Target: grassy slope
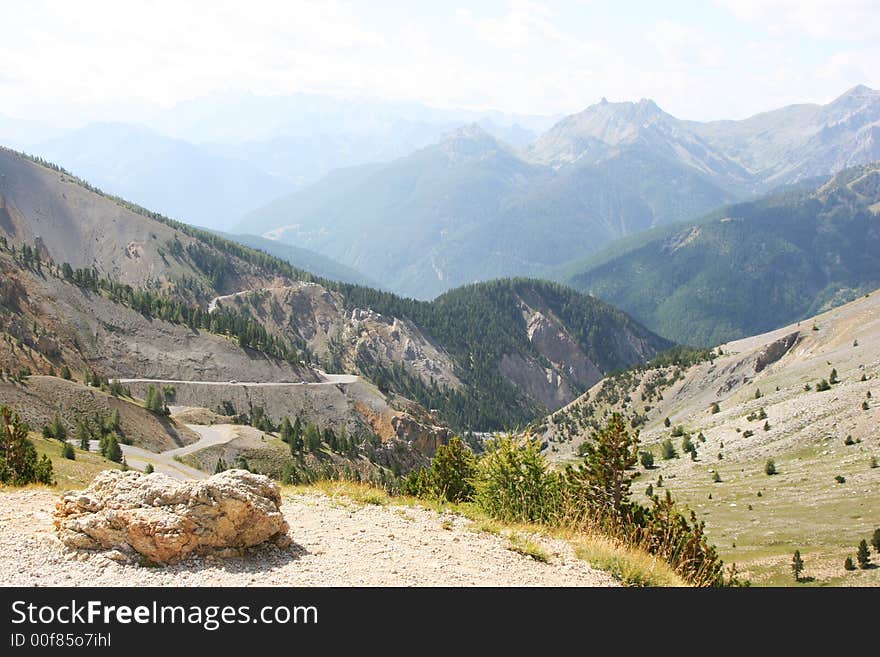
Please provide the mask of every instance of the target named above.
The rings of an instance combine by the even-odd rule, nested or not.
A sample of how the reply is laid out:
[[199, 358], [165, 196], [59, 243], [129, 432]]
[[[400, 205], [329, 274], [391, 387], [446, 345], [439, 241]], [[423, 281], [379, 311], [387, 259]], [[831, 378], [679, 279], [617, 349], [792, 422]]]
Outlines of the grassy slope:
[[51, 439], [47, 439], [36, 433], [31, 433], [30, 437], [38, 453], [48, 455], [52, 462], [56, 482], [55, 487], [63, 490], [85, 488], [99, 472], [109, 469], [120, 469], [121, 465], [92, 452], [85, 452], [77, 447], [75, 449], [76, 460], [70, 460], [61, 456], [61, 445], [59, 441]]
[[[641, 401], [642, 383], [654, 374], [636, 377], [637, 387], [628, 387], [615, 396], [622, 399], [629, 390], [631, 402], [599, 405], [601, 384], [590, 391], [590, 402], [578, 401], [562, 413], [575, 418], [575, 408], [588, 402], [596, 405], [596, 418], [611, 409], [648, 416], [639, 438], [655, 458], [655, 468], [641, 472], [633, 488], [643, 501], [646, 486], [652, 482], [655, 494], [670, 490], [677, 501], [693, 509], [707, 524], [707, 532], [727, 564], [733, 562], [756, 585], [793, 585], [790, 564], [794, 550], [799, 549], [806, 563], [805, 577], [815, 578], [808, 585], [880, 585], [880, 568], [847, 572], [842, 568], [845, 557], [855, 557], [855, 546], [880, 526], [880, 468], [870, 468], [871, 456], [880, 457], [880, 307], [880, 294], [875, 293], [815, 318], [816, 332], [812, 320], [762, 336], [722, 345], [725, 356], [684, 369], [678, 381], [659, 390], [663, 397]], [[802, 339], [784, 358], [756, 374], [750, 357], [778, 338], [800, 328]], [[679, 424], [690, 433], [699, 453], [696, 462], [682, 454], [682, 438], [670, 435]], [[826, 392], [803, 389], [828, 376], [835, 367], [841, 381]], [[550, 441], [551, 456], [571, 461], [572, 443]], [[681, 458], [661, 460], [660, 442], [670, 438]], [[764, 473], [765, 462], [773, 458], [779, 473], [771, 477]], [[747, 419], [764, 407], [770, 430], [763, 431], [764, 419]], [[719, 401], [720, 413], [710, 413], [711, 401]], [[848, 434], [858, 443], [844, 445]], [[838, 474], [846, 478], [842, 485], [834, 481]], [[713, 482], [715, 469], [723, 481]], [[663, 489], [656, 483], [662, 474]], [[696, 439], [701, 431], [707, 441]], [[665, 370], [669, 380], [673, 368]], [[579, 435], [590, 435], [585, 427]], [[668, 416], [671, 427], [663, 426]]]

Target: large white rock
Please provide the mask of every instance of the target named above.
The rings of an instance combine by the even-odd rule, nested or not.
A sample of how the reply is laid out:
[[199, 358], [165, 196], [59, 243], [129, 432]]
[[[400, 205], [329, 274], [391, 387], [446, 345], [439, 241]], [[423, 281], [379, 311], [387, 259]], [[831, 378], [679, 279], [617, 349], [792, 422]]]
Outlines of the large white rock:
[[65, 494], [56, 505], [54, 522], [59, 539], [69, 548], [118, 550], [127, 555], [138, 553], [159, 565], [174, 562], [193, 554], [235, 554], [246, 548], [270, 541], [280, 547], [289, 546], [288, 525], [280, 510], [281, 500], [279, 487], [268, 477], [241, 470], [228, 470], [201, 481], [183, 482], [158, 473], [148, 475], [133, 471], [107, 470], [97, 475], [86, 491]]

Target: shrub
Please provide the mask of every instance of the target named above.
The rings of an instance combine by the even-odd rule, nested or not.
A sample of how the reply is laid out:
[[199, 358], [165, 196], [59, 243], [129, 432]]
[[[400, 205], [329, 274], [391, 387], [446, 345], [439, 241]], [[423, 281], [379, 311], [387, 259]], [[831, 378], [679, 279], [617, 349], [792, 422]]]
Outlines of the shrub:
[[435, 498], [452, 502], [470, 501], [474, 494], [473, 479], [476, 473], [476, 459], [470, 449], [457, 436], [452, 438], [448, 444], [439, 446], [429, 467], [414, 471], [403, 483], [402, 490], [405, 494], [421, 497]]
[[771, 476], [777, 474], [777, 469], [775, 465], [775, 461], [772, 459], [768, 459], [765, 464], [764, 470], [767, 475]]
[[761, 397], [763, 396], [759, 388], [755, 390], [754, 397], [756, 399], [762, 398]]
[[862, 410], [869, 410], [869, 405], [867, 401], [863, 401], [861, 406]]
[[844, 445], [849, 446], [854, 445], [855, 441], [851, 435], [847, 435], [844, 441]]
[[154, 471], [154, 466], [150, 463], [148, 463], [145, 468], [144, 471], [145, 474], [152, 474]]
[[844, 565], [845, 570], [849, 571], [853, 571], [857, 569], [852, 559], [853, 558], [849, 556], [845, 558]]
[[61, 451], [61, 457], [71, 460], [75, 460], [75, 451], [72, 445], [66, 442], [62, 444]]
[[868, 548], [867, 541], [863, 538], [859, 544], [856, 556], [858, 565], [860, 569], [866, 569], [870, 567], [870, 554]]
[[713, 483], [721, 483], [722, 479], [718, 470], [715, 470], [713, 474]]
[[830, 373], [829, 378], [829, 383], [831, 384], [835, 384], [839, 383], [838, 373], [836, 369], [837, 368], [833, 368]]
[[838, 475], [834, 478], [837, 483], [842, 484], [846, 481], [845, 477], [841, 475]]
[[823, 378], [817, 383], [816, 388], [817, 392], [830, 390], [831, 387], [827, 380]]
[[671, 422], [668, 416], [664, 420], [664, 426], [667, 428], [671, 426]]
[[514, 522], [554, 522], [557, 518], [560, 505], [560, 476], [550, 470], [537, 442], [529, 441], [523, 446], [515, 444], [510, 437], [503, 437], [487, 445], [487, 452], [479, 462], [474, 483], [475, 490], [474, 499], [478, 506], [488, 514], [503, 521]]
[[661, 444], [661, 455], [664, 460], [669, 460], [675, 458], [678, 456], [674, 446], [670, 439], [665, 439]]
[[716, 414], [720, 412], [720, 407], [718, 402], [712, 402], [710, 409], [711, 414]]
[[671, 433], [672, 437], [680, 437], [685, 435], [685, 431], [683, 426], [682, 425], [678, 425], [673, 429]]
[[696, 454], [696, 448], [691, 439], [689, 435], [685, 435], [682, 441], [682, 449], [684, 453], [691, 453]]
[[745, 438], [747, 438], [753, 436], [754, 434], [755, 433], [751, 430], [746, 430], [742, 433], [742, 437]]
[[0, 456], [0, 483], [21, 486], [33, 483], [40, 483], [51, 485], [54, 481], [53, 468], [50, 460], [45, 454], [38, 458], [35, 447], [28, 437], [28, 426], [8, 407], [4, 405], [0, 407]]
[[645, 490], [645, 495], [650, 498], [654, 496], [654, 491], [653, 484], [649, 483]]
[[652, 451], [640, 451], [640, 461], [641, 465], [647, 469], [650, 469], [654, 467], [654, 457]]
[[880, 528], [876, 528], [872, 536], [871, 544], [878, 553], [880, 553]]
[[765, 421], [764, 425], [763, 426], [763, 431], [767, 432], [768, 431], [770, 430], [771, 426], [769, 423], [769, 421]]

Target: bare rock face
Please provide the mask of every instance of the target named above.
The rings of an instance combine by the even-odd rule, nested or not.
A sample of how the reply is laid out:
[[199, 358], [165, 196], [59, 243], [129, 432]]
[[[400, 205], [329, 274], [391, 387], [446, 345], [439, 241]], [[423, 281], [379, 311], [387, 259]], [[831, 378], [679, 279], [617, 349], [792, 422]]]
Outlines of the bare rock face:
[[56, 505], [54, 523], [59, 539], [71, 549], [116, 550], [130, 558], [138, 554], [158, 564], [175, 562], [194, 554], [218, 553], [222, 555], [238, 554], [241, 550], [269, 541], [282, 548], [289, 545], [288, 526], [280, 510], [281, 498], [278, 486], [267, 477], [242, 470], [229, 470], [197, 482], [181, 482], [159, 473], [147, 474], [131, 471], [108, 470], [97, 475], [87, 490], [66, 494]]

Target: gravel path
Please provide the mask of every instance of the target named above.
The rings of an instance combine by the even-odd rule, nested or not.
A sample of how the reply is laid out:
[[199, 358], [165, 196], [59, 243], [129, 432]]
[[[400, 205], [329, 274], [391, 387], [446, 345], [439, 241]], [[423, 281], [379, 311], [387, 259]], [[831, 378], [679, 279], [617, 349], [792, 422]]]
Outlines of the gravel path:
[[475, 530], [472, 522], [460, 516], [418, 508], [350, 504], [318, 494], [286, 496], [283, 507], [295, 546], [286, 552], [273, 548], [257, 549], [248, 557], [225, 559], [194, 559], [171, 567], [153, 568], [121, 565], [99, 554], [70, 552], [55, 539], [50, 516], [59, 493], [34, 489], [0, 492], [0, 582], [9, 586], [168, 586], [433, 586], [615, 586], [614, 578], [577, 559], [565, 541], [543, 537], [530, 537], [552, 556], [547, 564], [509, 550], [509, 538]]

